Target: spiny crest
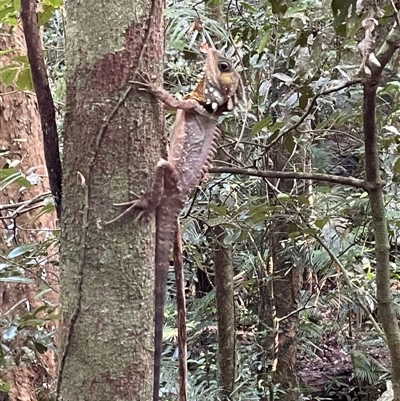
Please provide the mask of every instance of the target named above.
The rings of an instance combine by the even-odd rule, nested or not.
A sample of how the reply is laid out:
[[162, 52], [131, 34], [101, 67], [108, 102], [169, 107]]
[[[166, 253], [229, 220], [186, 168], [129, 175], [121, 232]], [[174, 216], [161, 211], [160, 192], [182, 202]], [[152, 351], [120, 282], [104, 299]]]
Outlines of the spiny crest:
[[210, 148], [210, 150], [208, 154], [204, 164], [202, 168], [202, 171], [203, 175], [207, 173], [212, 164], [213, 159], [217, 150], [216, 147], [217, 147], [216, 140], [218, 135], [215, 135], [213, 142]]

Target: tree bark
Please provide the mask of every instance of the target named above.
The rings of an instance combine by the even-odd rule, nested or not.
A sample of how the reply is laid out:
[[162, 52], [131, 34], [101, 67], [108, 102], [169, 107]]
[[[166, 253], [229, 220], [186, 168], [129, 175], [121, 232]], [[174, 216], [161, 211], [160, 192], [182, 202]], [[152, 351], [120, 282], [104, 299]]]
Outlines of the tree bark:
[[137, 90], [128, 82], [139, 79], [138, 70], [143, 75], [161, 75], [164, 49], [163, 2], [154, 0], [145, 2], [93, 0], [67, 2], [67, 39], [66, 63], [68, 67], [66, 81], [67, 87], [64, 149], [65, 155], [63, 187], [64, 191], [62, 215], [61, 262], [63, 345], [58, 386], [59, 399], [66, 401], [93, 400], [150, 400], [152, 391], [153, 318], [154, 246], [154, 215], [148, 215], [137, 221], [130, 215], [110, 225], [105, 224], [121, 212], [113, 203], [125, 202], [131, 198], [130, 191], [137, 193], [150, 190], [160, 152], [164, 118], [162, 107], [152, 96]]
[[36, 0], [22, 0], [21, 5], [21, 17], [23, 25], [29, 61], [31, 66], [32, 77], [36, 95], [38, 100], [38, 108], [41, 120], [41, 124], [43, 136], [44, 151], [50, 186], [54, 199], [58, 219], [61, 215], [62, 179], [62, 172], [57, 127], [56, 122], [55, 109], [47, 75], [46, 66], [44, 60], [42, 41], [38, 23], [38, 17], [36, 13]]
[[224, 229], [220, 226], [216, 226], [213, 230], [215, 235], [215, 253], [214, 257], [216, 296], [218, 329], [218, 342], [219, 346], [218, 351], [218, 379], [219, 385], [222, 389], [221, 399], [226, 400], [231, 399], [230, 396], [234, 389], [234, 384], [236, 376], [236, 342], [234, 292], [234, 283], [233, 279], [234, 275], [232, 255], [232, 246], [223, 246], [223, 239], [226, 234]]
[[[40, 121], [38, 113], [36, 95], [20, 92], [13, 86], [6, 88], [0, 84], [0, 149], [6, 149], [10, 152], [0, 159], [2, 169], [11, 160], [19, 160], [18, 168], [26, 175], [36, 173], [37, 183], [30, 188], [21, 191], [18, 185], [11, 185], [0, 193], [0, 204], [4, 205], [26, 201], [49, 191], [49, 185], [44, 156]], [[54, 354], [49, 351], [42, 355], [36, 354], [36, 363], [28, 363], [24, 360], [18, 365], [13, 363], [3, 378], [11, 384], [10, 401], [35, 401], [40, 398], [46, 398], [55, 388], [56, 367]], [[42, 275], [53, 288], [57, 288], [58, 282], [55, 268], [50, 262], [31, 269], [26, 275], [33, 280], [33, 284], [29, 285], [0, 282], [0, 316], [5, 327], [7, 321], [11, 322], [26, 315], [27, 311], [31, 312], [44, 304], [36, 296], [43, 286], [43, 282], [39, 279]], [[40, 242], [50, 237], [52, 232], [56, 227], [56, 217], [54, 213], [46, 213], [33, 223], [31, 221], [39, 209], [33, 209], [25, 213], [18, 213], [13, 216], [14, 209], [1, 211], [2, 223], [2, 235], [0, 241], [0, 255], [6, 256], [14, 247], [29, 243]], [[6, 66], [12, 57], [27, 54], [22, 29], [18, 26], [11, 31], [6, 27], [1, 28], [0, 49], [13, 49], [14, 53], [1, 56], [0, 67]], [[21, 351], [22, 337], [17, 334], [15, 341], [8, 344], [14, 356]], [[54, 305], [58, 305], [58, 294], [53, 291], [46, 295], [47, 300]], [[52, 248], [52, 254], [57, 251]]]
[[[263, 281], [260, 291], [261, 302], [260, 309], [260, 316], [261, 330], [266, 333], [265, 344], [264, 368], [260, 375], [263, 383], [262, 400], [273, 399], [274, 387], [279, 384], [284, 391], [278, 395], [280, 400], [289, 401], [298, 399], [298, 380], [296, 368], [297, 350], [297, 332], [299, 321], [297, 313], [293, 313], [297, 308], [302, 282], [302, 269], [294, 264], [290, 253], [284, 245], [288, 239], [288, 228], [290, 216], [286, 217], [282, 214], [274, 217], [268, 225], [268, 244], [269, 254], [268, 261], [260, 273], [260, 277]], [[271, 156], [274, 167], [278, 171], [284, 169], [286, 162], [286, 152], [282, 141], [280, 146], [275, 148], [275, 152]], [[283, 192], [290, 193], [293, 185], [292, 181], [274, 180], [273, 185]], [[271, 198], [271, 202], [274, 202], [275, 192]], [[265, 364], [271, 360], [271, 364]]]
[[377, 298], [380, 318], [386, 336], [386, 340], [390, 351], [392, 367], [392, 380], [394, 395], [393, 401], [400, 401], [400, 332], [396, 309], [391, 293], [389, 254], [390, 250], [383, 190], [384, 183], [381, 178], [380, 171], [378, 136], [376, 126], [376, 92], [383, 69], [400, 46], [400, 28], [397, 23], [400, 14], [397, 14], [397, 20], [384, 43], [377, 53], [378, 65], [370, 65], [370, 76], [366, 76], [364, 81], [363, 108], [363, 121], [365, 148], [365, 159], [366, 181], [371, 207], [371, 211], [375, 242]]

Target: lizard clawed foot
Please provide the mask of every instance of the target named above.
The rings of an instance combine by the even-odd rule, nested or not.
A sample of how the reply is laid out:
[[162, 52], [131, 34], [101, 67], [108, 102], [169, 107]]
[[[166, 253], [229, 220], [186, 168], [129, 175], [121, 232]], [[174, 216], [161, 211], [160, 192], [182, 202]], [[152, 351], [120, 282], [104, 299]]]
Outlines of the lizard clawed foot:
[[[141, 202], [142, 198], [134, 193], [130, 192], [132, 194], [137, 198], [140, 198], [131, 201], [120, 203], [115, 203], [112, 205], [117, 206], [129, 206], [129, 207], [112, 220], [105, 222], [105, 226], [113, 223], [119, 220], [133, 210], [133, 209], [142, 207], [141, 206]], [[134, 220], [134, 222], [137, 222], [146, 211], [147, 210], [142, 208]]]
[[136, 199], [127, 202], [117, 203], [113, 203], [113, 206], [118, 206], [116, 207], [125, 206], [132, 206], [132, 204], [138, 201], [141, 197], [142, 196], [138, 195], [132, 191], [128, 192], [136, 198]]
[[153, 81], [156, 80], [156, 76], [151, 77], [148, 73], [142, 73], [144, 74], [137, 73], [137, 74], [140, 78], [143, 81], [138, 81], [134, 80], [132, 81], [128, 81], [132, 84], [140, 86], [136, 90], [143, 91], [153, 91], [156, 86]]

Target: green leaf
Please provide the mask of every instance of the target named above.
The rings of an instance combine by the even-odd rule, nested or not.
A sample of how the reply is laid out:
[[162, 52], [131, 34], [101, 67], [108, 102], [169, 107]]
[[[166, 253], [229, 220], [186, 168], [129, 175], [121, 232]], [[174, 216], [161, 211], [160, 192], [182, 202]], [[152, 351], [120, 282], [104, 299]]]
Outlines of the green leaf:
[[292, 201], [292, 199], [290, 195], [285, 193], [281, 193], [277, 195], [278, 200], [283, 203], [287, 203]]
[[33, 91], [34, 89], [33, 81], [30, 67], [23, 69], [18, 76], [17, 82], [16, 82], [18, 89], [18, 90], [22, 91], [26, 90]]
[[270, 0], [272, 7], [272, 12], [275, 14], [282, 14], [286, 12], [288, 8], [287, 3], [286, 5], [286, 0]]
[[291, 154], [292, 154], [295, 148], [295, 144], [294, 140], [293, 135], [287, 134], [284, 140], [284, 145], [286, 150]]
[[351, 10], [355, 9], [356, 0], [333, 0], [331, 5], [334, 17], [334, 21], [333, 25], [338, 35], [345, 37], [347, 33], [346, 30], [346, 20], [349, 14], [351, 15]]
[[38, 22], [39, 26], [42, 26], [48, 22], [51, 18], [55, 10], [55, 7], [51, 5], [45, 4], [43, 6], [43, 11], [39, 12], [38, 15]]
[[13, 61], [21, 63], [27, 65], [29, 65], [29, 60], [27, 55], [19, 55], [14, 57], [13, 57], [11, 61]]
[[265, 32], [261, 40], [257, 50], [258, 53], [262, 53], [264, 51], [265, 47], [266, 46], [268, 41], [269, 41], [271, 32], [270, 31], [266, 31], [268, 32]]
[[8, 383], [0, 379], [0, 392], [7, 393], [9, 393], [11, 389], [11, 385]]
[[55, 205], [54, 203], [51, 203], [44, 205], [38, 213], [30, 220], [29, 221], [29, 225], [31, 225], [35, 223], [41, 217], [46, 214], [53, 213], [55, 210]]
[[315, 192], [322, 193], [331, 193], [332, 191], [331, 187], [327, 186], [318, 186], [315, 188]]
[[307, 86], [300, 89], [299, 106], [301, 109], [305, 110], [308, 104], [308, 100], [313, 97], [313, 93], [312, 89], [308, 86]]
[[17, 283], [24, 284], [33, 284], [34, 282], [34, 280], [25, 277], [19, 276], [8, 276], [10, 277], [6, 277], [0, 278], [0, 282], [3, 282], [17, 284]]
[[0, 56], [6, 55], [14, 52], [16, 50], [12, 49], [8, 49], [0, 51]]
[[400, 158], [397, 158], [396, 162], [394, 163], [393, 170], [394, 174], [398, 176], [400, 173]]
[[4, 84], [6, 87], [11, 86], [14, 82], [16, 76], [20, 68], [13, 66], [15, 67], [10, 66], [9, 68], [2, 69], [0, 72], [0, 79]]
[[14, 258], [23, 255], [32, 251], [36, 249], [37, 244], [35, 243], [32, 243], [28, 244], [24, 244], [20, 246], [15, 248], [8, 254], [8, 258]]
[[49, 287], [46, 287], [44, 288], [35, 295], [35, 299], [40, 299], [45, 295], [48, 293], [52, 292], [53, 290], [53, 289]]
[[7, 7], [2, 10], [0, 10], [0, 22], [5, 22], [6, 18], [13, 14], [14, 12], [14, 7], [12, 6], [8, 6], [10, 7]]
[[228, 210], [227, 206], [218, 205], [214, 203], [210, 203], [208, 204], [207, 204], [206, 208], [214, 212], [220, 216], [226, 216], [228, 212]]
[[37, 342], [33, 342], [34, 345], [36, 349], [40, 354], [44, 354], [47, 350], [48, 348], [42, 344]]
[[44, 0], [44, 4], [49, 5], [55, 8], [59, 8], [63, 3], [63, 0]]
[[321, 230], [329, 220], [329, 218], [325, 217], [327, 218], [317, 219], [315, 222], [316, 227], [320, 228]]
[[21, 0], [13, 0], [14, 8], [15, 11], [18, 12], [20, 11], [21, 7]]
[[257, 133], [267, 126], [272, 122], [272, 117], [269, 116], [261, 120], [254, 124], [251, 130], [251, 134], [253, 135]]
[[220, 225], [226, 222], [225, 218], [223, 217], [219, 217], [211, 219], [208, 221], [208, 225], [211, 227], [215, 226]]
[[3, 168], [5, 169], [0, 169], [0, 180], [3, 181], [3, 180], [8, 178], [16, 174], [21, 174], [20, 171], [14, 168]]
[[223, 242], [226, 245], [234, 244], [241, 235], [241, 230], [239, 229], [240, 230], [230, 231], [229, 234], [224, 237]]
[[0, 170], [0, 191], [3, 190], [9, 186], [13, 183], [17, 183], [18, 184], [22, 187], [30, 188], [31, 186], [30, 182], [23, 176], [21, 172], [13, 168], [8, 168], [10, 169], [4, 169]]

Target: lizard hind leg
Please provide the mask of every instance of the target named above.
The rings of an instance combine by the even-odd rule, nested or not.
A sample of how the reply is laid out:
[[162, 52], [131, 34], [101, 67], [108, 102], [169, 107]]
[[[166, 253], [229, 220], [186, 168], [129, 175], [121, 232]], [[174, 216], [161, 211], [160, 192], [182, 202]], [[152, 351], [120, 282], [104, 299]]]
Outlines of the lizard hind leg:
[[141, 209], [134, 221], [136, 221], [135, 222], [140, 219], [142, 215], [146, 212], [148, 208], [146, 207], [149, 200], [145, 197], [138, 197], [135, 193], [131, 192], [137, 199], [132, 200], [127, 202], [119, 203], [115, 203], [112, 205], [117, 206], [128, 206], [125, 210], [112, 220], [106, 222], [105, 224], [108, 225], [113, 223], [119, 220], [130, 212], [135, 209]]
[[141, 209], [134, 221], [138, 221], [144, 213], [155, 211], [160, 202], [164, 192], [164, 177], [167, 172], [174, 180], [176, 175], [176, 170], [166, 159], [161, 159], [157, 164], [152, 190], [148, 195], [142, 196], [137, 196], [134, 192], [130, 192], [136, 199], [127, 202], [119, 203], [114, 203], [114, 206], [127, 206], [127, 209], [125, 210], [113, 219], [104, 224], [108, 225], [119, 220], [130, 212], [135, 209]]

